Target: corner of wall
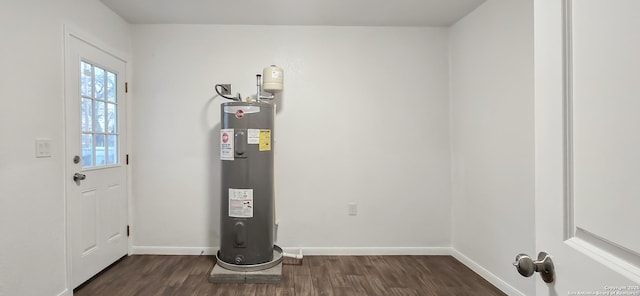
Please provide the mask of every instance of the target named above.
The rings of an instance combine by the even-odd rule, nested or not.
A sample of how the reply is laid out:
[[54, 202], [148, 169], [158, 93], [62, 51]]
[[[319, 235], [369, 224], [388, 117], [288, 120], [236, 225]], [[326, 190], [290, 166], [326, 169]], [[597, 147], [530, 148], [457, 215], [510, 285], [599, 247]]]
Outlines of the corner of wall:
[[452, 256], [479, 275], [502, 291], [508, 295], [515, 296], [526, 296], [526, 295], [499, 277], [483, 267], [479, 264], [468, 257], [454, 248], [452, 248]]
[[[449, 89], [451, 148], [451, 211], [452, 223], [451, 236], [453, 256], [509, 295], [525, 295], [535, 293], [535, 283], [521, 281], [506, 261], [514, 255], [533, 246], [534, 215], [530, 212], [525, 212], [514, 220], [514, 215], [502, 209], [533, 201], [534, 167], [533, 127], [530, 121], [533, 114], [532, 98], [533, 72], [530, 38], [532, 34], [528, 21], [533, 14], [530, 1], [488, 0], [449, 28]], [[518, 229], [519, 234], [514, 238], [511, 229]]]
[[61, 292], [62, 293], [57, 294], [57, 296], [71, 296], [73, 295], [73, 291], [68, 288]]

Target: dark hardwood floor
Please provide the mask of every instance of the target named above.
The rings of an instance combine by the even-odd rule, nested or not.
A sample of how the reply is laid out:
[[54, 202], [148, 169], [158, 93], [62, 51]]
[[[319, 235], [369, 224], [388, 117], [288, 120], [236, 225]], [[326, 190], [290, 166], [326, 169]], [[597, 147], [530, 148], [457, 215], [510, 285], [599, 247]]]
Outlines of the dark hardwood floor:
[[214, 256], [163, 256], [137, 255], [126, 257], [77, 290], [74, 294], [79, 296], [174, 295], [341, 295], [506, 295], [451, 256], [305, 256], [301, 265], [290, 259], [286, 259], [283, 268], [282, 282], [278, 284], [212, 284], [207, 281], [215, 260]]

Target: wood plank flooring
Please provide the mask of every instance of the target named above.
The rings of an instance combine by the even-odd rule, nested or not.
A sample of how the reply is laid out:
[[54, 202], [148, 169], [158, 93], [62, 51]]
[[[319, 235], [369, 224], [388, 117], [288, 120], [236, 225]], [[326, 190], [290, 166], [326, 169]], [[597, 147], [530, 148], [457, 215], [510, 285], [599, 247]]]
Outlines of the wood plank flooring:
[[280, 284], [211, 284], [207, 280], [216, 259], [212, 256], [165, 256], [137, 255], [126, 257], [75, 291], [74, 295], [80, 296], [173, 295], [297, 295], [323, 295], [330, 296], [353, 295], [425, 295], [429, 296], [448, 295], [506, 295], [451, 256], [305, 256], [301, 265], [290, 259], [286, 259], [283, 268], [283, 278]]

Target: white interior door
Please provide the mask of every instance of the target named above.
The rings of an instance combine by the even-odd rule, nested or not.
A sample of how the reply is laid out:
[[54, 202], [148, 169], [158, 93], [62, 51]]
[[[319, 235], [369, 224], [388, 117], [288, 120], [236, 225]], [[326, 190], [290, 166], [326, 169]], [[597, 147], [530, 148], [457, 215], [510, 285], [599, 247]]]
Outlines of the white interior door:
[[535, 63], [536, 233], [536, 249], [550, 254], [555, 265], [556, 276], [554, 284], [546, 284], [536, 275], [537, 295], [640, 295], [640, 29], [640, 0], [535, 0]]
[[69, 34], [66, 41], [67, 51], [65, 80], [66, 106], [66, 155], [68, 222], [72, 288], [76, 287], [118, 259], [127, 254], [127, 190], [125, 160], [125, 95], [124, 90], [125, 62]]

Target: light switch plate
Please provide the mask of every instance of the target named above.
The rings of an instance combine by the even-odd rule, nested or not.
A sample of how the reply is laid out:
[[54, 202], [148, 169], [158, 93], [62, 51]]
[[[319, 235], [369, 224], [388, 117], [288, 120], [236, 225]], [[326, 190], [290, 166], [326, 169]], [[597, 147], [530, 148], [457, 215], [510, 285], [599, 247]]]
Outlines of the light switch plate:
[[51, 156], [51, 140], [49, 139], [36, 139], [35, 143], [36, 147], [35, 152], [36, 150], [36, 158], [52, 157]]

